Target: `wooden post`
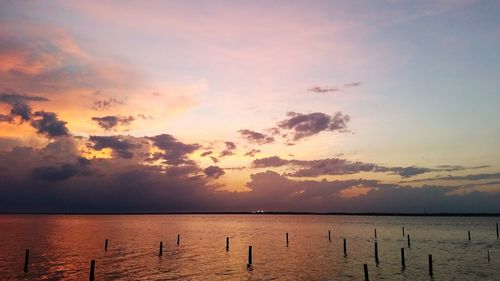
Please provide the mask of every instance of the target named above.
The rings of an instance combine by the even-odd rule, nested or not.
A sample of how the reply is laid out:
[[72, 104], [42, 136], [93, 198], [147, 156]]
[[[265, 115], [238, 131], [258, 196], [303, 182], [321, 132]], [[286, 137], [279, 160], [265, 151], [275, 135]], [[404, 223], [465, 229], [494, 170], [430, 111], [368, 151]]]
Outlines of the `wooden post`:
[[428, 256], [429, 264], [429, 274], [432, 278], [433, 274], [433, 266], [432, 255], [430, 255]]
[[289, 240], [288, 231], [286, 234], [286, 246], [288, 246], [289, 242]]
[[364, 271], [365, 281], [369, 281], [368, 268], [367, 264], [364, 264], [363, 267], [364, 267]]
[[404, 227], [402, 227], [402, 232], [404, 238], [405, 235], [405, 231]]
[[226, 251], [229, 251], [229, 237], [226, 237]]
[[401, 262], [402, 268], [406, 268], [404, 267], [406, 266], [405, 261], [404, 248], [401, 248]]
[[471, 240], [470, 230], [468, 230], [468, 240]]
[[178, 234], [177, 237], [177, 245], [180, 245], [180, 234]]
[[163, 242], [160, 242], [159, 251], [159, 255], [161, 258], [163, 251]]
[[91, 260], [90, 269], [89, 277], [89, 281], [94, 281], [95, 277], [94, 278], [95, 266], [95, 260]]
[[252, 264], [252, 260], [253, 262], [252, 257], [253, 259], [252, 254], [252, 246], [249, 246], [248, 251], [248, 265], [246, 265], [250, 267]]
[[408, 249], [409, 248], [411, 248], [410, 236], [408, 233], [407, 238]]
[[347, 256], [347, 243], [345, 237], [343, 240], [344, 255], [346, 258]]
[[331, 232], [329, 229], [328, 233], [328, 237], [330, 243], [331, 241]]
[[23, 271], [26, 273], [28, 272], [29, 256], [29, 249], [26, 249], [25, 254], [25, 259]]
[[376, 240], [377, 238], [377, 230], [375, 227], [374, 232], [374, 236]]
[[375, 261], [378, 265], [379, 262], [378, 249], [378, 244], [379, 243], [375, 242]]
[[108, 248], [108, 239], [105, 239], [105, 248], [104, 246], [105, 250], [106, 252]]
[[497, 222], [496, 224], [496, 231], [497, 239], [499, 239], [500, 238], [499, 233], [499, 227]]
[[490, 253], [488, 249], [487, 251], [487, 258], [489, 264], [490, 262]]

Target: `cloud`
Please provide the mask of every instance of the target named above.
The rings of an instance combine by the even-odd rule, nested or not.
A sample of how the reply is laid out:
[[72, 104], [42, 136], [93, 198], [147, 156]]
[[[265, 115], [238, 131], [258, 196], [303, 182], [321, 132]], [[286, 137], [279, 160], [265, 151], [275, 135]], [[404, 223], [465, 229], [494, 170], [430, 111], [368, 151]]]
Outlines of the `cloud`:
[[102, 117], [92, 117], [92, 120], [96, 122], [102, 128], [106, 130], [110, 130], [119, 125], [124, 126], [129, 125], [136, 119], [132, 116], [106, 116]]
[[211, 156], [210, 158], [214, 163], [218, 163], [220, 161], [215, 157]]
[[120, 136], [90, 136], [88, 140], [94, 144], [90, 148], [97, 150], [101, 150], [107, 148], [111, 149], [116, 156], [127, 159], [131, 159], [134, 155], [132, 151], [142, 145], [131, 142], [133, 141], [128, 140], [124, 137]]
[[87, 176], [92, 174], [88, 168], [90, 161], [84, 158], [80, 158], [76, 164], [63, 164], [59, 166], [45, 166], [36, 168], [32, 170], [31, 177], [34, 180], [40, 180], [52, 182], [56, 182], [63, 181], [75, 176], [79, 175], [83, 175]]
[[362, 85], [362, 83], [360, 82], [351, 82], [353, 83], [348, 83], [344, 84], [344, 87], [357, 87]]
[[65, 136], [69, 135], [69, 131], [66, 127], [66, 122], [58, 119], [57, 114], [52, 112], [38, 111], [33, 114], [33, 118], [31, 122], [31, 126], [37, 129], [37, 133], [45, 136], [51, 138]]
[[146, 137], [153, 142], [153, 145], [164, 151], [156, 156], [164, 160], [167, 164], [176, 165], [181, 164], [192, 163], [187, 156], [202, 147], [198, 144], [186, 144], [179, 141], [176, 138], [169, 134], [163, 134], [152, 137]]
[[205, 167], [204, 172], [207, 177], [214, 178], [216, 179], [225, 174], [224, 170], [221, 168], [217, 166], [210, 166], [206, 168]]
[[338, 112], [333, 115], [329, 115], [318, 112], [306, 114], [292, 112], [287, 113], [288, 118], [278, 123], [274, 129], [275, 133], [284, 134], [285, 138], [290, 134], [293, 140], [296, 141], [318, 134], [323, 131], [330, 131], [347, 132], [347, 123], [351, 120], [349, 116]]
[[[471, 174], [464, 176], [454, 176], [450, 175], [446, 176], [440, 176], [429, 178], [411, 180], [401, 181], [401, 183], [419, 182], [436, 181], [446, 180], [465, 181], [476, 181], [488, 179], [496, 179], [500, 178], [500, 173], [483, 173], [479, 174]], [[479, 166], [482, 167], [489, 167], [487, 166]], [[472, 169], [473, 169], [477, 167], [472, 167]]]
[[234, 142], [226, 141], [225, 143], [226, 149], [223, 150], [219, 155], [219, 157], [223, 157], [227, 156], [234, 155], [234, 151], [237, 147], [235, 143]]
[[280, 167], [286, 165], [290, 163], [290, 161], [288, 160], [283, 159], [277, 156], [272, 156], [270, 157], [262, 158], [253, 160], [253, 166], [257, 168]]
[[211, 155], [213, 152], [214, 151], [206, 151], [200, 154], [202, 155], [199, 155], [203, 157]]
[[244, 138], [251, 143], [262, 145], [263, 144], [273, 143], [275, 141], [273, 137], [265, 135], [265, 134], [250, 130], [246, 129], [243, 129], [238, 131], [241, 135]]
[[103, 111], [108, 110], [118, 105], [123, 105], [125, 101], [114, 98], [110, 97], [111, 98], [107, 98], [94, 101], [92, 108], [93, 109], [96, 111]]
[[246, 156], [254, 157], [257, 154], [261, 152], [261, 150], [257, 149], [252, 149], [248, 151], [245, 153], [245, 157]]
[[6, 120], [12, 121], [16, 117], [20, 117], [21, 121], [29, 121], [31, 117], [31, 113], [32, 109], [28, 103], [31, 102], [38, 102], [49, 101], [46, 98], [38, 96], [32, 96], [22, 95], [12, 91], [8, 91], [6, 92], [0, 93], [0, 102], [8, 105], [11, 107], [9, 115], [4, 115], [3, 121], [8, 121]]
[[341, 89], [336, 87], [329, 87], [313, 86], [312, 88], [308, 89], [308, 91], [317, 93], [321, 93], [336, 92], [341, 91]]

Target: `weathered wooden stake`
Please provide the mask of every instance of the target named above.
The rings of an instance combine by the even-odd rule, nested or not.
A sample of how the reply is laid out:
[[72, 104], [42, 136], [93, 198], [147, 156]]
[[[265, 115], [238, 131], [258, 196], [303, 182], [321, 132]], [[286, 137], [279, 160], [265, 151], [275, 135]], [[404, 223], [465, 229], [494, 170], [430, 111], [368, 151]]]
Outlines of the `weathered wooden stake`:
[[229, 251], [229, 237], [226, 237], [226, 251]]
[[377, 230], [375, 227], [374, 232], [375, 239], [377, 239]]
[[402, 228], [402, 232], [403, 238], [405, 235], [405, 230], [403, 226]]
[[365, 281], [369, 281], [368, 268], [367, 264], [364, 264], [363, 267], [364, 267], [364, 271]]
[[404, 269], [406, 267], [405, 260], [404, 248], [401, 248], [401, 264]]
[[248, 251], [248, 265], [246, 266], [251, 266], [252, 264], [252, 246], [249, 246]]
[[471, 240], [470, 230], [468, 230], [468, 240]]
[[487, 258], [489, 264], [490, 262], [490, 253], [488, 249], [487, 251]]
[[89, 281], [94, 281], [95, 277], [94, 278], [95, 264], [95, 260], [91, 260], [90, 269], [89, 277]]
[[375, 261], [378, 265], [379, 262], [378, 249], [378, 244], [379, 243], [375, 242]]
[[407, 238], [408, 249], [409, 248], [411, 248], [410, 236], [408, 233]]
[[344, 255], [346, 258], [347, 256], [347, 243], [345, 237], [343, 240]]
[[160, 242], [159, 251], [159, 256], [162, 256], [163, 252], [163, 242]]
[[108, 249], [108, 239], [105, 239], [105, 247], [104, 248], [106, 252]]
[[329, 229], [328, 233], [328, 237], [330, 243], [331, 241], [331, 232]]
[[26, 273], [28, 272], [29, 256], [29, 249], [26, 249], [25, 254], [25, 258], [24, 267], [23, 271]]
[[496, 223], [496, 231], [497, 239], [499, 239], [500, 238], [499, 229], [498, 223]]
[[178, 234], [177, 237], [177, 245], [180, 245], [180, 234]]
[[433, 264], [432, 255], [430, 255], [428, 256], [429, 264], [429, 274], [432, 278], [433, 274]]
[[287, 232], [286, 234], [286, 246], [288, 246], [289, 242], [289, 237]]

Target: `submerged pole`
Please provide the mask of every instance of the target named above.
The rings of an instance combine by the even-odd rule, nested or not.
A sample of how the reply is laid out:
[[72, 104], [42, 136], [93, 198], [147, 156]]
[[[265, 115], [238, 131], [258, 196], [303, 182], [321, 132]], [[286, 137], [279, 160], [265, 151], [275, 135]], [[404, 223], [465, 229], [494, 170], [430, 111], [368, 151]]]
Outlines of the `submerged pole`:
[[409, 248], [411, 248], [410, 236], [408, 233], [407, 238], [408, 249]]
[[163, 251], [163, 242], [160, 242], [159, 251], [159, 255], [161, 258]]
[[497, 239], [499, 239], [500, 238], [499, 233], [499, 227], [497, 222], [496, 224], [496, 231]]
[[343, 242], [344, 256], [347, 257], [347, 243], [345, 238], [344, 237]]
[[432, 278], [433, 274], [433, 264], [432, 255], [429, 254], [428, 258], [429, 268], [429, 274]]
[[405, 230], [403, 225], [402, 230], [402, 234], [404, 238], [405, 235]]
[[405, 268], [406, 267], [405, 260], [404, 248], [401, 248], [401, 262], [402, 268]]
[[105, 239], [105, 245], [104, 250], [107, 251], [108, 247], [108, 239]]
[[226, 251], [229, 251], [229, 237], [226, 237]]
[[286, 246], [288, 246], [289, 242], [289, 236], [287, 231], [286, 236]]
[[491, 259], [490, 258], [490, 253], [488, 249], [487, 252], [487, 259], [489, 264], [490, 262]]
[[369, 281], [368, 268], [367, 264], [364, 264], [363, 267], [364, 267], [364, 271], [365, 281]]
[[177, 237], [177, 245], [180, 245], [180, 234], [178, 234]]
[[25, 259], [23, 271], [26, 273], [28, 272], [29, 258], [29, 249], [26, 249], [25, 254]]
[[468, 240], [471, 240], [471, 237], [470, 230], [468, 230]]
[[252, 246], [249, 246], [248, 251], [248, 262], [247, 266], [249, 267], [252, 266], [253, 257], [252, 256]]
[[328, 233], [328, 237], [330, 243], [331, 241], [331, 232], [329, 229]]
[[91, 260], [90, 268], [89, 277], [89, 281], [94, 281], [95, 264], [95, 260]]
[[378, 265], [379, 262], [378, 249], [378, 243], [376, 242], [374, 243], [375, 249], [375, 261]]
[[374, 236], [376, 240], [377, 238], [377, 230], [375, 227], [374, 232]]

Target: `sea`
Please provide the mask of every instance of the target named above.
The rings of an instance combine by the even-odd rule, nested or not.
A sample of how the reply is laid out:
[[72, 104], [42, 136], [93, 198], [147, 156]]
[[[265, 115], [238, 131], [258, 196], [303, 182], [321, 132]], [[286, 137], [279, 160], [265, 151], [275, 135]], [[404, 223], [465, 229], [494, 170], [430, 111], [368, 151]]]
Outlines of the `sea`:
[[[176, 214], [172, 215], [0, 215], [0, 280], [90, 280], [91, 261], [94, 260], [94, 280], [361, 280], [365, 280], [364, 264], [370, 280], [500, 280], [500, 243], [496, 228], [500, 217], [438, 216], [376, 216], [342, 215], [204, 214]], [[429, 255], [432, 255], [432, 277], [429, 271]], [[27, 248], [29, 255], [26, 273], [24, 269]], [[249, 265], [249, 246], [252, 250], [252, 261]], [[375, 256], [375, 242], [378, 250], [378, 263]], [[404, 267], [402, 263], [402, 250], [405, 258]]]

